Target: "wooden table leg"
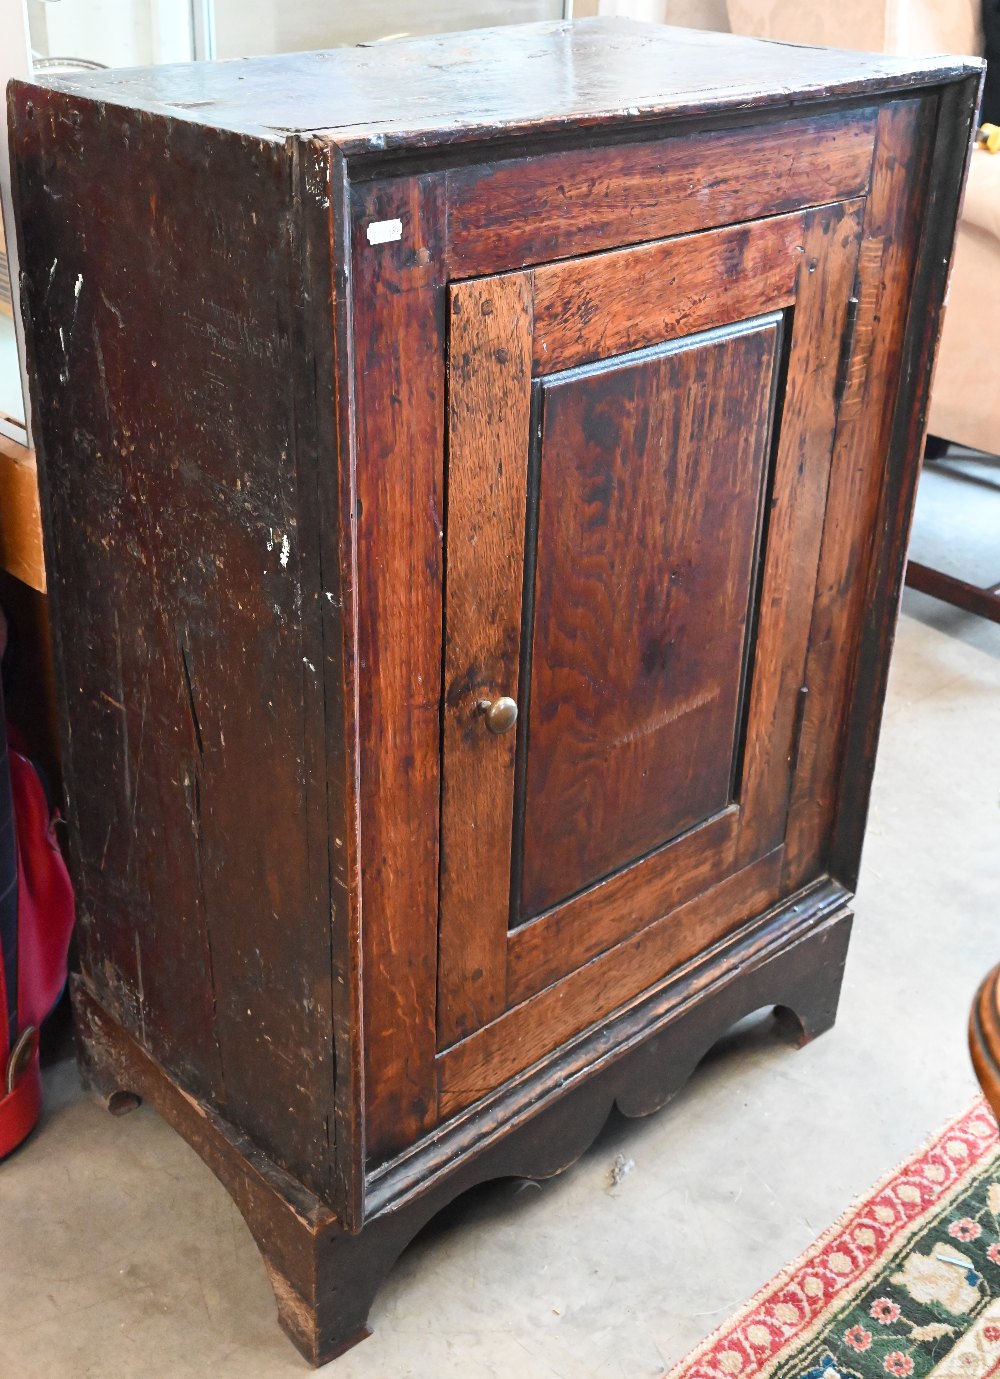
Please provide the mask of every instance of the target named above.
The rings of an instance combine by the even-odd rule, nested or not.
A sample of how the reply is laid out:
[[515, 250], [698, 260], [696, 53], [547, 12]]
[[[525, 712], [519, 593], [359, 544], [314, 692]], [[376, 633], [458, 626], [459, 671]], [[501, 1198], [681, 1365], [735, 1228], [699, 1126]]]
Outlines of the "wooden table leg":
[[987, 976], [980, 987], [972, 1007], [969, 1029], [970, 1050], [975, 1071], [985, 1096], [996, 1116], [1000, 1121], [1000, 966], [996, 966]]
[[1000, 585], [983, 588], [911, 559], [907, 567], [905, 581], [908, 586], [959, 608], [1000, 624]]

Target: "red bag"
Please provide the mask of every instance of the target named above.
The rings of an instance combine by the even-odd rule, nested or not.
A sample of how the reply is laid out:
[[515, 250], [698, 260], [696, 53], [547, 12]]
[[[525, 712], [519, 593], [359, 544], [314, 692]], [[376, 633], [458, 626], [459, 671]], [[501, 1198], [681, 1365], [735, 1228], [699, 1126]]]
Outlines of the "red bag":
[[40, 1025], [56, 1004], [66, 983], [68, 947], [74, 920], [74, 899], [68, 873], [55, 836], [55, 816], [51, 813], [42, 784], [32, 763], [11, 743], [6, 753], [10, 784], [10, 802], [0, 800], [0, 831], [5, 837], [7, 859], [16, 858], [16, 878], [0, 876], [0, 1043], [0, 1159], [18, 1146], [36, 1125], [42, 1108], [38, 1042]]

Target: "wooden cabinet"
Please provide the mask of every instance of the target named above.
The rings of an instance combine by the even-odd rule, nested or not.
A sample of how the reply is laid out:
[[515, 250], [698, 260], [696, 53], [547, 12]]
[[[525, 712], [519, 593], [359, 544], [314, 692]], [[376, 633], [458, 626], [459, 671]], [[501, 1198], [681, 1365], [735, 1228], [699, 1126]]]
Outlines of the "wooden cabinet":
[[[726, 934], [780, 873], [813, 593], [799, 571], [816, 569], [835, 427], [840, 349], [857, 269], [864, 202], [852, 201], [454, 284], [449, 291], [448, 516], [445, 546], [440, 929], [438, 1043], [464, 1043], [441, 1063], [446, 1096], [458, 1105], [471, 1067], [475, 1085], [507, 1076], [534, 1053], [533, 1026], [551, 1027], [551, 987], [582, 973], [588, 990], [584, 1005], [558, 1019], [561, 1038], [606, 1015], [649, 983], [645, 962], [634, 963], [627, 981], [602, 992], [585, 965], [730, 877], [726, 905], [711, 906], [695, 930], [671, 922], [655, 965], [666, 971]], [[495, 738], [481, 706], [501, 694], [518, 701], [520, 729]]]
[[188, 1137], [236, 1197], [269, 1263], [283, 1324], [308, 1357], [321, 1361], [363, 1334], [369, 1300], [394, 1258], [431, 1213], [468, 1185], [494, 1175], [555, 1173], [588, 1145], [614, 1103], [633, 1116], [663, 1104], [729, 1023], [775, 1004], [803, 1040], [834, 1022], [933, 357], [980, 65], [840, 54], [601, 20], [408, 41], [352, 51], [15, 85], [11, 100], [16, 189], [83, 956], [75, 995], [85, 1073], [103, 1097], [146, 1096]]

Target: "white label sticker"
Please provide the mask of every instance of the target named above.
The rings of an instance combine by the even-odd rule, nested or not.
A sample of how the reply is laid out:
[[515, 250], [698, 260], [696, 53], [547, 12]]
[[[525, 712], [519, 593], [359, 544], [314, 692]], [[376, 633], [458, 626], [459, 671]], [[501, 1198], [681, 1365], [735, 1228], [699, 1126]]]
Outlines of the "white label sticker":
[[370, 245], [382, 244], [402, 240], [402, 219], [390, 219], [370, 223], [367, 227], [367, 238]]

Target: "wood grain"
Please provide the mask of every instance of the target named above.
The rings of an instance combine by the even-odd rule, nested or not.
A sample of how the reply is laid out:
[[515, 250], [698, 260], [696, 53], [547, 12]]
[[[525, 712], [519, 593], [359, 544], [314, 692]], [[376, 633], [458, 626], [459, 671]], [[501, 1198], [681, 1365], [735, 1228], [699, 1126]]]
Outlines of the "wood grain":
[[522, 590], [528, 477], [532, 308], [531, 284], [528, 275], [506, 275], [453, 286], [450, 300], [447, 570], [444, 663], [443, 758], [438, 1039], [447, 1044], [497, 1015], [504, 1008], [516, 731], [498, 737], [487, 730], [480, 704], [504, 695], [518, 701]]
[[172, 121], [245, 132], [273, 143], [298, 134], [322, 134], [367, 175], [406, 154], [417, 159], [460, 153], [485, 162], [497, 147], [507, 156], [525, 141], [596, 142], [616, 133], [638, 134], [670, 122], [740, 117], [759, 125], [770, 115], [859, 98], [869, 105], [881, 94], [954, 81], [982, 66], [966, 58], [897, 56], [783, 45], [724, 34], [604, 17], [566, 25], [561, 22], [493, 27], [460, 34], [424, 35], [397, 42], [256, 59], [249, 74], [243, 63], [186, 64], [123, 75], [118, 71], [59, 77], [71, 101], [91, 100], [113, 110], [135, 108]]
[[940, 91], [926, 180], [926, 199], [909, 222], [906, 233], [918, 237], [917, 261], [911, 281], [908, 318], [885, 466], [885, 481], [880, 494], [862, 612], [857, 659], [843, 753], [844, 770], [838, 783], [838, 802], [829, 855], [831, 871], [856, 886], [865, 829], [909, 537], [927, 423], [927, 409], [955, 239], [958, 213], [973, 146], [973, 126], [980, 96], [981, 74], [976, 72]]
[[[455, 277], [491, 272], [783, 213], [816, 203], [860, 196], [867, 190], [874, 140], [875, 110], [865, 109], [806, 115], [778, 123], [674, 135], [610, 148], [581, 148], [464, 167], [448, 171], [449, 270]], [[523, 215], [526, 203], [533, 207], [530, 220]]]
[[[445, 301], [440, 264], [443, 217], [442, 184], [432, 176], [355, 188], [352, 207], [357, 579], [360, 800], [364, 849], [361, 860], [363, 923], [365, 1085], [367, 1154], [376, 1162], [421, 1134], [436, 1118], [432, 1073], [435, 1049], [438, 910], [439, 721], [441, 684]], [[370, 220], [402, 218], [408, 233], [400, 243], [370, 245], [365, 230]]]
[[[554, 1173], [594, 1138], [611, 1106], [642, 1114], [667, 1098], [728, 1024], [769, 1000], [791, 1005], [800, 1039], [829, 1028], [836, 1009], [940, 313], [981, 64], [817, 51], [603, 20], [427, 38], [338, 52], [13, 84], [10, 97], [15, 199], [83, 967], [77, 999], [84, 1067], [96, 1090], [147, 1093], [223, 1177], [262, 1245], [286, 1329], [314, 1363], [362, 1336], [372, 1295], [404, 1242], [452, 1195], [495, 1173]], [[481, 661], [520, 676], [517, 619], [540, 678], [516, 752], [529, 786], [532, 905], [557, 904], [510, 932], [503, 929], [508, 776], [450, 766]], [[448, 291], [505, 306], [463, 349], [461, 312], [448, 332]], [[684, 554], [681, 664], [669, 665], [656, 610], [681, 598], [669, 577]], [[567, 733], [531, 739], [536, 708], [580, 708]], [[695, 752], [667, 721], [708, 694]], [[728, 343], [687, 350], [678, 340], [722, 328]], [[594, 808], [566, 769], [580, 749]], [[471, 836], [493, 828], [493, 850], [480, 868]], [[774, 437], [763, 420], [770, 374], [777, 378]], [[442, 809], [466, 856], [441, 847]], [[538, 611], [539, 653], [524, 626]]]
[[573, 1164], [594, 1140], [616, 1105], [627, 1116], [647, 1115], [671, 1099], [722, 1030], [764, 1004], [780, 1002], [805, 1043], [831, 1026], [835, 1016], [851, 920], [842, 892], [827, 883], [793, 899], [638, 1002], [483, 1107], [466, 1112], [381, 1171], [372, 1184], [372, 1215], [360, 1236], [348, 1236], [330, 1209], [275, 1166], [229, 1123], [200, 1105], [142, 1050], [78, 980], [74, 992], [82, 1074], [93, 1095], [105, 1103], [119, 1092], [139, 1093], [181, 1133], [232, 1195], [260, 1250], [274, 1290], [280, 1324], [311, 1365], [323, 1364], [368, 1335], [367, 1314], [377, 1291], [400, 1252], [433, 1215], [462, 1192], [491, 1178], [547, 1178]]
[[536, 372], [545, 374], [738, 321], [759, 313], [788, 306], [794, 299], [809, 213], [798, 213], [694, 235], [687, 235], [634, 249], [613, 251], [579, 261], [545, 265], [535, 270], [535, 314], [534, 363]]
[[885, 388], [898, 386], [911, 280], [917, 253], [916, 233], [925, 194], [933, 107], [929, 100], [916, 98], [885, 107], [881, 113], [871, 193], [867, 205], [858, 268], [859, 315], [854, 348], [840, 410], [827, 502], [806, 673], [810, 693], [803, 720], [801, 746], [789, 817], [786, 867], [791, 885], [824, 864], [836, 801], [844, 724], [857, 651], [857, 631], [878, 502], [884, 481], [884, 458], [892, 423], [892, 410], [884, 404]]
[[725, 808], [730, 799], [737, 743], [743, 649], [752, 596], [764, 475], [769, 454], [773, 393], [781, 336], [780, 316], [685, 339], [651, 353], [545, 380], [527, 761], [518, 920], [530, 919]]
[[[581, 1149], [591, 1143], [613, 1103], [626, 1116], [645, 1115], [664, 1105], [686, 1080], [718, 1037], [713, 1033], [772, 1003], [783, 1006], [784, 1025], [801, 1045], [833, 1025], [851, 918], [847, 894], [825, 877], [766, 910], [556, 1052], [509, 1080], [493, 1096], [470, 1105], [370, 1177], [370, 1204], [375, 1212], [403, 1209], [435, 1185], [455, 1181], [483, 1160], [497, 1162], [499, 1155], [516, 1176], [557, 1172], [580, 1155], [556, 1133], [532, 1134], [530, 1127], [551, 1114], [571, 1135], [577, 1126]], [[605, 1086], [605, 1113], [591, 1120], [580, 1112], [579, 1102], [591, 1103]], [[530, 1156], [510, 1152], [526, 1129], [533, 1144]]]
[[511, 932], [507, 945], [507, 999], [512, 1006], [525, 1000], [703, 892], [735, 870], [740, 808], [734, 804], [630, 867], [623, 868], [582, 893]]
[[864, 203], [855, 201], [809, 212], [797, 287], [793, 332], [784, 391], [767, 530], [762, 592], [754, 653], [742, 792], [740, 857], [746, 860], [777, 844], [784, 836], [811, 614], [836, 421], [838, 372], [848, 307], [855, 279]]
[[[346, 1232], [358, 1232], [364, 1220], [364, 1081], [363, 1077], [357, 683], [357, 623], [354, 530], [353, 430], [349, 295], [335, 266], [350, 254], [349, 196], [344, 167], [324, 140], [298, 140], [294, 148], [293, 165], [297, 252], [292, 284], [299, 357], [314, 360], [312, 370], [295, 372], [299, 483], [304, 494], [315, 494], [315, 501], [304, 506], [301, 538], [317, 555], [303, 570], [303, 618], [313, 625], [322, 656], [322, 674], [304, 682], [304, 697], [310, 699], [312, 731], [304, 742], [309, 780], [308, 818], [304, 821], [315, 890], [330, 897], [330, 1001], [334, 1082], [334, 1110], [325, 1131], [332, 1150], [331, 1181], [326, 1197]], [[332, 283], [332, 303], [314, 289], [316, 282]]]
[[[795, 313], [796, 328], [787, 369], [789, 395], [783, 402], [776, 483], [787, 485], [779, 501], [769, 500], [767, 555], [760, 616], [750, 678], [751, 694], [737, 818], [709, 825], [705, 842], [713, 849], [719, 877], [775, 844], [781, 838], [786, 811], [801, 680], [792, 671], [804, 658], [811, 593], [810, 579], [791, 578], [802, 562], [815, 561], [833, 434], [836, 377], [842, 329], [851, 288], [859, 203], [810, 211], [803, 242], [812, 238], [815, 252], [805, 259], [795, 288], [805, 293], [804, 309]], [[657, 903], [677, 905], [695, 894], [702, 874], [693, 859], [698, 830], [565, 905], [557, 907], [510, 938], [508, 986], [510, 1000], [523, 997], [568, 974], [578, 953], [581, 962], [658, 916]], [[691, 888], [686, 890], [678, 878], [686, 872]]]
[[[645, 679], [617, 642], [639, 655], [644, 637], [633, 635], [646, 587], [654, 603], [663, 597], [648, 551], [672, 551], [690, 529], [704, 532], [704, 548], [684, 566], [692, 592], [714, 609], [720, 599], [712, 590], [712, 500], [723, 479], [681, 485], [688, 501], [683, 509], [647, 492], [655, 464], [622, 466], [618, 457], [636, 451], [635, 436], [618, 434], [623, 426], [660, 444], [671, 434], [670, 455], [680, 464], [686, 434], [697, 461], [686, 479], [695, 480], [712, 455], [712, 416], [757, 446], [733, 470], [749, 482], [742, 507], [730, 493], [725, 513], [745, 511], [747, 543], [727, 546], [725, 554], [738, 561], [757, 549], [762, 466], [769, 447], [770, 383], [776, 340], [772, 341], [769, 367], [750, 360], [746, 372], [749, 390], [739, 388], [740, 368], [726, 368], [724, 381], [708, 368], [655, 393], [688, 399], [688, 430], [676, 433], [613, 388], [606, 399], [595, 384], [629, 371], [623, 364], [553, 376], [544, 384], [534, 664], [526, 737], [526, 784], [538, 791], [538, 804], [524, 810], [524, 888], [518, 880], [520, 832], [513, 840], [520, 919], [541, 915], [507, 942], [508, 1001], [526, 999], [699, 891], [779, 844], [784, 828], [812, 591], [810, 577], [792, 579], [791, 571], [815, 569], [832, 442], [841, 340], [853, 280], [861, 202], [808, 211], [797, 236], [795, 329], [790, 349], [774, 483], [784, 487], [768, 501], [768, 532], [756, 643], [749, 663], [746, 744], [734, 760], [733, 718], [741, 659], [738, 648], [722, 659], [734, 674], [726, 685], [730, 729], [674, 738], [686, 756], [684, 770], [656, 771], [644, 760], [620, 782], [604, 753], [592, 753], [595, 722], [624, 720], [617, 735], [634, 756], [629, 697]], [[689, 610], [699, 633], [660, 686], [683, 699], [702, 694], [710, 708], [722, 702], [721, 682], [712, 679], [710, 620]], [[553, 447], [550, 522], [546, 518], [546, 454], [563, 390], [572, 404], [565, 444]], [[739, 636], [752, 611], [747, 560], [740, 578], [727, 565], [722, 588], [743, 603], [733, 625]], [[664, 847], [664, 815], [685, 804], [684, 789], [707, 790], [719, 791], [673, 819], [678, 839]], [[456, 911], [442, 917], [442, 941], [460, 948], [477, 930]], [[672, 242], [685, 246], [696, 269], [703, 269], [716, 233]], [[714, 872], [697, 866], [698, 816], [706, 818], [704, 844], [714, 858]], [[616, 493], [631, 527], [608, 537]], [[632, 818], [651, 833], [614, 851]], [[695, 405], [707, 381], [707, 395], [722, 398], [719, 411]], [[582, 262], [596, 282], [595, 266], [620, 256], [602, 255]], [[668, 526], [653, 537], [645, 528], [659, 514]], [[637, 356], [639, 371], [651, 369], [656, 352]], [[738, 792], [739, 812], [725, 810], [731, 788]], [[556, 265], [568, 286], [577, 264]], [[613, 603], [618, 586], [628, 591], [627, 609]], [[706, 508], [690, 507], [691, 492], [704, 492]], [[760, 222], [754, 233], [774, 234], [773, 222]], [[655, 851], [635, 866], [626, 865], [645, 848]], [[546, 775], [554, 770], [558, 785], [546, 791]], [[706, 752], [716, 750], [714, 779]], [[616, 262], [614, 281], [626, 276]]]
[[638, 935], [574, 971], [530, 1001], [512, 1009], [492, 1023], [438, 1056], [441, 1116], [453, 1114], [545, 1056], [563, 1042], [596, 1023], [680, 965], [772, 904], [778, 897], [782, 852], [779, 848], [682, 907], [657, 920]]
[[46, 583], [36, 461], [32, 451], [0, 436], [0, 566], [10, 574], [41, 593], [45, 593]]
[[[192, 1092], [220, 1110], [281, 1164], [319, 1192], [330, 1190], [333, 1099], [329, 881], [302, 822], [314, 799], [312, 745], [322, 728], [321, 656], [308, 532], [316, 497], [301, 489], [293, 360], [313, 368], [296, 341], [289, 169], [281, 149], [235, 134], [207, 136], [197, 125], [121, 114], [112, 132], [104, 114], [88, 102], [69, 120], [60, 92], [21, 93], [16, 197], [37, 448], [48, 549], [60, 555], [49, 581], [82, 962], [106, 1005]], [[219, 206], [252, 203], [253, 213], [229, 223]], [[311, 814], [322, 831], [326, 811]]]
[[993, 968], [983, 981], [973, 1002], [969, 1023], [969, 1046], [976, 1077], [995, 1117], [1000, 1119], [1000, 968]]

